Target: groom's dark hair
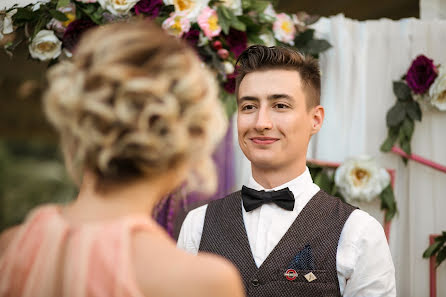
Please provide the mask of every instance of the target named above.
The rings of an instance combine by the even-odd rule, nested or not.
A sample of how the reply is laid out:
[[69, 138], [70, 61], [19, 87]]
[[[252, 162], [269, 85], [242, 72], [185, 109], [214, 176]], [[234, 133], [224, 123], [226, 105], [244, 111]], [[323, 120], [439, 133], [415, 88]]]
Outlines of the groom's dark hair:
[[236, 80], [236, 94], [238, 98], [239, 86], [245, 75], [254, 72], [274, 69], [293, 70], [297, 71], [300, 75], [306, 97], [307, 109], [309, 109], [320, 104], [320, 91], [321, 87], [320, 76], [320, 71], [318, 61], [310, 56], [304, 55], [291, 48], [280, 46], [275, 46], [269, 47], [261, 45], [253, 45], [246, 49], [238, 58], [236, 64], [237, 77]]

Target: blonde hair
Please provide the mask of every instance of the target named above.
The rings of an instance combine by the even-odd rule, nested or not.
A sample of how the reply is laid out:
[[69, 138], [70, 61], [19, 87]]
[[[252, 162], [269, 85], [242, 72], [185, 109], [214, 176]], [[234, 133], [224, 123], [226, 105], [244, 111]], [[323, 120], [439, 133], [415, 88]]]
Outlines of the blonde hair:
[[210, 155], [224, 134], [227, 124], [223, 109], [218, 99], [217, 86], [213, 76], [200, 61], [194, 52], [180, 41], [167, 35], [156, 25], [147, 22], [108, 24], [87, 32], [81, 41], [71, 62], [62, 62], [50, 69], [48, 75], [49, 87], [44, 97], [44, 106], [48, 119], [60, 133], [62, 146], [65, 153], [67, 166], [73, 177], [79, 178], [85, 169], [93, 170], [102, 182], [115, 182], [145, 176], [149, 177], [173, 168], [185, 160], [196, 164], [188, 184], [195, 189], [199, 183], [200, 190], [213, 191], [216, 185], [215, 168]]

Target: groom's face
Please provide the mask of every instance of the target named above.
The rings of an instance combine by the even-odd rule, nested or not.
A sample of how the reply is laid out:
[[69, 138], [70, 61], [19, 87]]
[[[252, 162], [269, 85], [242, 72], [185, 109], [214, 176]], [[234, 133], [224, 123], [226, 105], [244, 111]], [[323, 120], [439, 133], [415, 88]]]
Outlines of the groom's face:
[[297, 71], [289, 70], [274, 69], [272, 70], [258, 71], [247, 74], [241, 82], [238, 91], [238, 138], [241, 149], [254, 167], [266, 169], [279, 169], [300, 164], [305, 159], [309, 140], [314, 131], [314, 124], [311, 109], [307, 111], [306, 95], [303, 91], [300, 75]]

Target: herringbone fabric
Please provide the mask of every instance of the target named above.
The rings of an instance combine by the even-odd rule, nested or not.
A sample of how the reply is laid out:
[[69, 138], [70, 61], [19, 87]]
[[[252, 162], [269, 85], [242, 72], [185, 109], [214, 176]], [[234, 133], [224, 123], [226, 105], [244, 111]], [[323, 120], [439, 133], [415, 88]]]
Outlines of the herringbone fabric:
[[[305, 297], [340, 296], [336, 265], [336, 256], [338, 241], [344, 225], [350, 214], [355, 208], [328, 194], [321, 190], [309, 201], [288, 230], [260, 267], [256, 266], [251, 251], [243, 220], [241, 196], [240, 191], [233, 193], [222, 199], [211, 202], [207, 208], [202, 236], [199, 250], [221, 255], [228, 259], [237, 266], [243, 279], [247, 295], [252, 297], [293, 296]], [[313, 257], [314, 270], [297, 270], [298, 276], [293, 280], [288, 280], [284, 274], [299, 252], [309, 247]], [[304, 276], [311, 271], [317, 278], [309, 283]]]

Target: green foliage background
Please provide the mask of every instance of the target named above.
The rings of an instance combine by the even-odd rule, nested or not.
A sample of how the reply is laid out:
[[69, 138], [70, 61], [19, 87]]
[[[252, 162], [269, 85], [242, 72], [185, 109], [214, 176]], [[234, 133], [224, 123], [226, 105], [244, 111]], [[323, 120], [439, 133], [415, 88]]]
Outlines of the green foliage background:
[[36, 142], [14, 141], [10, 141], [0, 140], [0, 232], [8, 227], [21, 223], [28, 212], [33, 208], [38, 205], [46, 203], [65, 203], [71, 200], [75, 197], [77, 191], [75, 186], [70, 180], [65, 170], [60, 153], [55, 145]]

